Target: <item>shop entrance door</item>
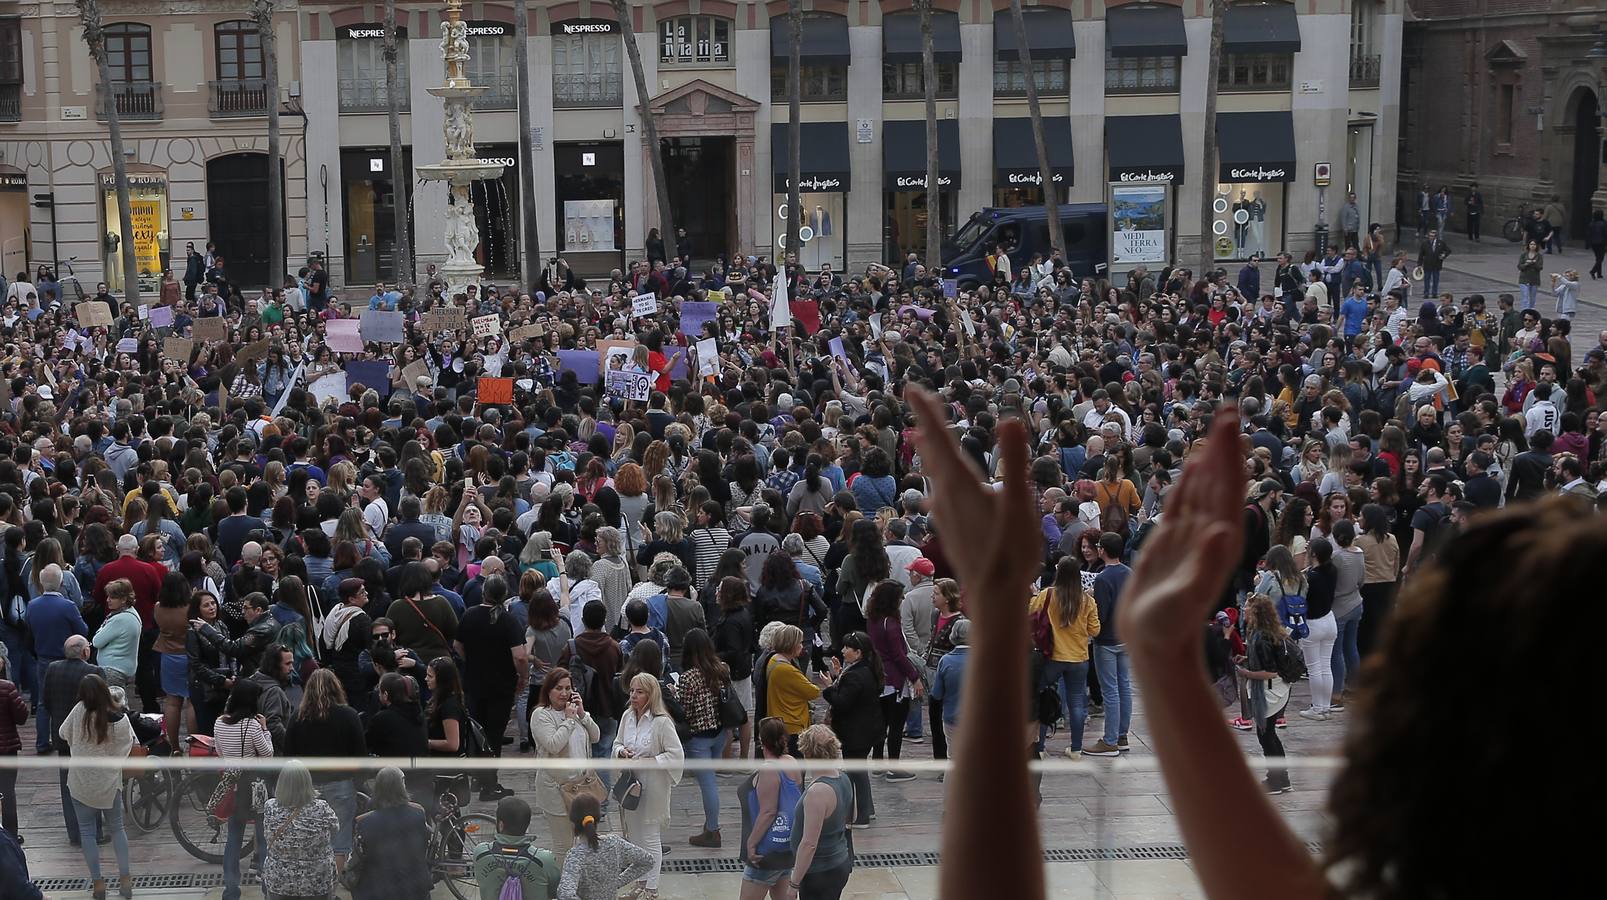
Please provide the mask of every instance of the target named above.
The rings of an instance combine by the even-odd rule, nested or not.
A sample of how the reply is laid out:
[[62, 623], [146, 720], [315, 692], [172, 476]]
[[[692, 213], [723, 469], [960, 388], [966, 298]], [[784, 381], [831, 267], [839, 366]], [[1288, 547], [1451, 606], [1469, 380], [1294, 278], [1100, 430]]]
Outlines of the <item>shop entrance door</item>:
[[[732, 247], [731, 238], [735, 228], [735, 139], [731, 137], [679, 137], [662, 140], [665, 173], [676, 226], [686, 229], [693, 259], [705, 264]], [[664, 236], [666, 254], [675, 256], [676, 236]]]
[[231, 282], [245, 289], [255, 289], [267, 286], [269, 267], [269, 238], [263, 225], [268, 221], [268, 156], [261, 153], [238, 153], [215, 158], [207, 162], [208, 236], [225, 260], [225, 269]]

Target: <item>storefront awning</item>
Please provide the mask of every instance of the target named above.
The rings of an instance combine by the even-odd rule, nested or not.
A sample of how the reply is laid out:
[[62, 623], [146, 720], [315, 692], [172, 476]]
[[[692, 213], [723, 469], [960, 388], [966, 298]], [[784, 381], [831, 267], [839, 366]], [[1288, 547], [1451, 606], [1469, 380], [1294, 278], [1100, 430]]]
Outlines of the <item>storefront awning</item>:
[[1184, 160], [1180, 116], [1173, 114], [1110, 117], [1106, 119], [1106, 139], [1110, 182], [1115, 183], [1138, 183], [1181, 184], [1184, 180]]
[[[800, 56], [808, 65], [847, 66], [850, 62], [850, 54], [847, 19], [842, 15], [810, 13], [802, 18], [802, 38]], [[773, 60], [786, 60], [790, 54], [791, 27], [787, 15], [771, 17], [769, 30]]]
[[[847, 122], [806, 122], [801, 124], [800, 145], [800, 191], [804, 193], [819, 192], [847, 192], [850, 186], [849, 134]], [[788, 189], [788, 172], [789, 122], [776, 122], [772, 124], [771, 149], [775, 193], [786, 193]]]
[[1182, 9], [1176, 6], [1158, 4], [1154, 5], [1130, 5], [1111, 8], [1106, 10], [1107, 44], [1110, 54], [1115, 57], [1162, 56], [1186, 56], [1188, 48]]
[[1298, 52], [1301, 48], [1301, 39], [1295, 7], [1290, 3], [1273, 2], [1254, 5], [1229, 5], [1224, 25], [1223, 52], [1237, 54], [1281, 54]]
[[[917, 120], [886, 121], [883, 126], [883, 148], [885, 180], [884, 189], [889, 191], [924, 190], [926, 186], [926, 122]], [[961, 180], [961, 160], [957, 120], [943, 119], [937, 122], [939, 161], [939, 188], [944, 189], [959, 188]]]
[[[1072, 59], [1076, 56], [1072, 14], [1069, 9], [1046, 7], [1030, 7], [1022, 10], [1029, 48], [1034, 61], [1052, 59]], [[1009, 10], [1000, 10], [994, 14], [994, 43], [996, 58], [1010, 60], [1019, 58], [1014, 20]]]
[[1217, 130], [1220, 166], [1219, 179], [1224, 183], [1261, 182], [1288, 182], [1294, 180], [1296, 160], [1292, 113], [1288, 111], [1263, 111], [1255, 112], [1218, 113]]
[[[993, 121], [995, 186], [1005, 188], [1032, 185], [1041, 186], [1042, 180], [1030, 118], [998, 118]], [[1069, 117], [1044, 117], [1042, 121], [1046, 141], [1046, 147], [1056, 186], [1067, 186], [1073, 183], [1073, 149]]]
[[[883, 48], [883, 62], [890, 63], [922, 62], [922, 40], [919, 14], [911, 12], [885, 15], [882, 26]], [[935, 10], [931, 13], [932, 23], [934, 58], [936, 62], [959, 62], [961, 55], [959, 22], [957, 14]]]

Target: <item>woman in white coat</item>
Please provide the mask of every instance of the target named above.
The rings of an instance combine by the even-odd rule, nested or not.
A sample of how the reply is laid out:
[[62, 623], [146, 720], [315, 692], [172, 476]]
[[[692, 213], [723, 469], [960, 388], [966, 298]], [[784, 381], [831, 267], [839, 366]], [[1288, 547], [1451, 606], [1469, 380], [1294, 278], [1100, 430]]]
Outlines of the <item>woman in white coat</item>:
[[641, 900], [656, 900], [662, 857], [661, 825], [669, 817], [671, 788], [681, 780], [684, 751], [671, 717], [664, 704], [659, 681], [650, 674], [640, 673], [631, 679], [628, 706], [621, 717], [613, 751], [616, 758], [650, 760], [656, 765], [633, 771], [638, 784], [627, 789], [631, 793], [641, 793], [635, 809], [624, 808], [633, 803], [629, 793], [621, 802], [624, 831], [627, 840], [653, 854], [653, 866], [632, 896]]
[[[530, 715], [531, 737], [538, 757], [589, 760], [591, 745], [600, 739], [599, 726], [584, 708], [580, 693], [573, 690], [572, 677], [565, 668], [555, 667], [548, 671], [538, 692], [538, 707]], [[552, 833], [552, 848], [561, 870], [569, 847], [573, 844], [573, 828], [564, 805], [560, 787], [562, 782], [585, 774], [587, 769], [573, 770], [541, 769], [537, 776], [536, 799]]]

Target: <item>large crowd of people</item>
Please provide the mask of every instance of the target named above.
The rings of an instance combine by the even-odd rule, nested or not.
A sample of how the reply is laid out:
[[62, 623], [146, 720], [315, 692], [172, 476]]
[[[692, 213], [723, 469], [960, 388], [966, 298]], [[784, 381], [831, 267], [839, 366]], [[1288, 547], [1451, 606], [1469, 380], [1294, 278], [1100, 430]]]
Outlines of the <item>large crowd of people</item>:
[[[928, 742], [936, 760], [1006, 747], [1006, 756], [1118, 757], [1133, 750], [1134, 676], [1179, 679], [1165, 653], [1204, 654], [1219, 731], [1254, 731], [1267, 758], [1266, 793], [1291, 790], [1279, 729], [1361, 708], [1396, 629], [1398, 586], [1443, 581], [1434, 564], [1513, 504], [1561, 494], [1551, 518], [1592, 513], [1607, 473], [1607, 336], [1576, 358], [1567, 314], [1553, 319], [1514, 295], [1412, 298], [1409, 277], [1382, 292], [1356, 254], [1278, 258], [1273, 276], [1140, 267], [1111, 281], [994, 248], [995, 283], [961, 291], [915, 260], [849, 277], [737, 257], [694, 272], [688, 260], [647, 259], [594, 284], [555, 264], [532, 290], [439, 280], [344, 302], [316, 260], [284, 288], [250, 299], [210, 281], [165, 290], [147, 306], [109, 301], [110, 325], [12, 284], [0, 322], [0, 491], [5, 679], [0, 681], [0, 754], [26, 751], [17, 728], [33, 717], [36, 754], [81, 757], [176, 752], [201, 735], [224, 757], [290, 757], [275, 778], [241, 777], [266, 803], [237, 803], [228, 823], [224, 900], [238, 900], [243, 868], [255, 865], [270, 896], [326, 896], [349, 879], [354, 897], [425, 898], [424, 833], [440, 802], [495, 804], [497, 835], [474, 853], [486, 898], [517, 877], [527, 897], [656, 897], [673, 794], [688, 759], [760, 759], [739, 787], [693, 769], [703, 822], [689, 844], [741, 855], [744, 898], [838, 898], [853, 868], [853, 830], [876, 827], [876, 796], [915, 774], [836, 765], [836, 759], [897, 761], [909, 742]], [[60, 795], [68, 840], [81, 847], [96, 898], [134, 892], [116, 771], [63, 767]], [[28, 899], [12, 768], [0, 768], [0, 872]], [[451, 778], [451, 758], [524, 755], [574, 761], [514, 786], [489, 769]], [[981, 803], [1026, 802], [1026, 767], [1002, 766], [989, 793], [951, 777], [951, 821]], [[295, 759], [434, 756], [438, 771], [307, 770]], [[1167, 707], [1147, 741], [1175, 766], [1185, 713]], [[989, 835], [1036, 846], [1030, 821]], [[721, 793], [736, 789], [742, 820], [721, 822]], [[1349, 815], [1365, 819], [1363, 787], [1345, 781]], [[625, 773], [588, 767], [597, 757], [645, 761]], [[101, 870], [101, 841], [115, 849], [116, 881]], [[258, 860], [240, 860], [246, 830], [255, 829]]]

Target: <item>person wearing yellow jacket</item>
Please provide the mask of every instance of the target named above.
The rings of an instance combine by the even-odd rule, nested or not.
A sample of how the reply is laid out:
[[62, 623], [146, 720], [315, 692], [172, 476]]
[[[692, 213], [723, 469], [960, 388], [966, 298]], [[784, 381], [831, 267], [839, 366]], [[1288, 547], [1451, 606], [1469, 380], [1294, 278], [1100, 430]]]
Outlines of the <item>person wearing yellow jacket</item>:
[[[1075, 554], [1062, 557], [1056, 565], [1053, 583], [1033, 597], [1029, 610], [1037, 623], [1040, 616], [1047, 616], [1049, 631], [1049, 647], [1040, 647], [1048, 657], [1043, 672], [1044, 684], [1055, 688], [1059, 693], [1071, 742], [1064, 752], [1068, 758], [1080, 759], [1087, 702], [1087, 683], [1090, 641], [1101, 633], [1101, 625], [1096, 604], [1082, 585], [1080, 560]], [[1040, 725], [1040, 744], [1047, 738], [1048, 726]]]

